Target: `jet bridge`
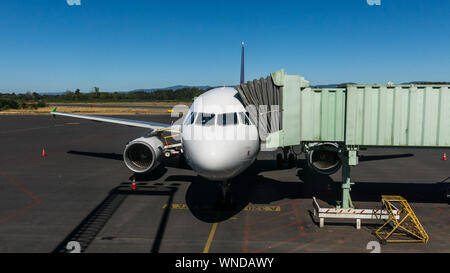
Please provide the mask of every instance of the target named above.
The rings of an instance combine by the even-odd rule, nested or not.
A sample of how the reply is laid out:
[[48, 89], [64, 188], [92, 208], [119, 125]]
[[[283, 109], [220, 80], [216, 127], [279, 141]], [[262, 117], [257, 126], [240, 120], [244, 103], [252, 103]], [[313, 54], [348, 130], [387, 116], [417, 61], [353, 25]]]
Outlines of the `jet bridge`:
[[300, 76], [284, 74], [283, 70], [272, 73], [269, 77], [247, 82], [236, 87], [241, 98], [248, 111], [253, 122], [258, 125], [259, 133], [262, 142], [269, 148], [274, 148], [299, 145], [301, 140], [301, 125], [300, 121], [301, 111], [301, 94], [300, 90], [309, 86], [309, 82]]
[[[342, 166], [342, 208], [352, 207], [350, 195], [350, 166], [358, 165], [358, 152], [361, 148], [374, 147], [450, 147], [450, 85], [435, 84], [401, 85], [390, 84], [380, 85], [351, 84], [336, 88], [314, 88], [301, 76], [285, 74], [283, 69], [270, 74], [268, 78], [246, 83], [236, 87], [254, 122], [259, 125], [260, 136], [264, 149], [286, 148], [300, 144], [309, 155], [318, 150], [335, 153]], [[263, 126], [270, 122], [273, 126]]]

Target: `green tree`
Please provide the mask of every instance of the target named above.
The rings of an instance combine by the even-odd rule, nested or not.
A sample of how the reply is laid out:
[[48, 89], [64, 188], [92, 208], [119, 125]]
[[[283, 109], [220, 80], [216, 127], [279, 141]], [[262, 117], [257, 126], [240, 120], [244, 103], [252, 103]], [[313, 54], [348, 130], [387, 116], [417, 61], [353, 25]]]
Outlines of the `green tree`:
[[100, 96], [99, 87], [93, 87], [93, 97], [95, 98], [99, 98]]

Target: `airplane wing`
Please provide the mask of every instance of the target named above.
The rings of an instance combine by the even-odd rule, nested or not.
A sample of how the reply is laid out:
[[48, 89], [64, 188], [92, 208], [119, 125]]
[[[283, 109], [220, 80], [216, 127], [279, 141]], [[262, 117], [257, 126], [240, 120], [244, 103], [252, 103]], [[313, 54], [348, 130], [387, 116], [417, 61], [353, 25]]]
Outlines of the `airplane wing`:
[[75, 118], [85, 119], [94, 121], [99, 122], [103, 122], [124, 125], [134, 127], [138, 127], [150, 129], [158, 131], [175, 131], [179, 132], [175, 126], [171, 126], [170, 124], [166, 124], [154, 122], [131, 120], [116, 118], [86, 115], [72, 114], [68, 113], [56, 112], [56, 107], [49, 113], [55, 116], [65, 116]]

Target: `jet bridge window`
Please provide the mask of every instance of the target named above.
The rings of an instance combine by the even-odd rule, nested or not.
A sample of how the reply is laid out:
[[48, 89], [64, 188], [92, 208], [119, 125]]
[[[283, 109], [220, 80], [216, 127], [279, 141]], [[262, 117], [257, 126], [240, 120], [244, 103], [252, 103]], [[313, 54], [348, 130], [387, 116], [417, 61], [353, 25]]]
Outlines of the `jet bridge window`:
[[237, 113], [227, 113], [225, 114], [219, 114], [218, 117], [217, 123], [219, 126], [234, 125], [238, 124], [238, 118]]
[[215, 124], [215, 114], [207, 113], [200, 113], [199, 112], [198, 117], [196, 121], [196, 124], [206, 126], [214, 126]]

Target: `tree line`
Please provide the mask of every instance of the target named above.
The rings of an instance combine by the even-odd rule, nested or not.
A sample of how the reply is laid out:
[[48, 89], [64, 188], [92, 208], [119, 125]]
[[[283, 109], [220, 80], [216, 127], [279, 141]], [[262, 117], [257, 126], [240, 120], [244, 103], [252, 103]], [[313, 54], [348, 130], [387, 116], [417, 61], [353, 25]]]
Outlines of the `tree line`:
[[188, 87], [174, 90], [166, 89], [151, 91], [140, 90], [128, 92], [101, 92], [98, 87], [94, 87], [90, 93], [82, 93], [78, 88], [74, 91], [68, 90], [61, 94], [41, 94], [34, 92], [28, 92], [24, 94], [6, 93], [0, 95], [0, 110], [44, 107], [49, 102], [129, 102], [180, 101], [192, 101], [193, 98], [200, 95], [206, 91], [195, 87]]
[[100, 92], [98, 87], [94, 87], [92, 91], [88, 93], [81, 93], [78, 88], [74, 92], [69, 90], [62, 94], [58, 95], [45, 94], [42, 99], [45, 101], [60, 102], [117, 102], [121, 101], [134, 102], [165, 101], [190, 101], [195, 97], [200, 95], [206, 91], [195, 87], [187, 87], [174, 90], [168, 89], [164, 89], [152, 91], [139, 90], [128, 92]]
[[11, 109], [25, 109], [29, 108], [36, 109], [40, 107], [45, 107], [46, 105], [41, 95], [35, 92], [31, 93], [30, 91], [25, 94], [21, 94], [9, 93], [4, 94], [0, 93], [0, 111]]

